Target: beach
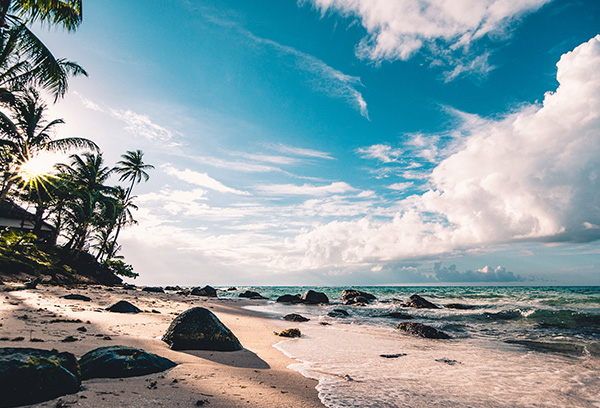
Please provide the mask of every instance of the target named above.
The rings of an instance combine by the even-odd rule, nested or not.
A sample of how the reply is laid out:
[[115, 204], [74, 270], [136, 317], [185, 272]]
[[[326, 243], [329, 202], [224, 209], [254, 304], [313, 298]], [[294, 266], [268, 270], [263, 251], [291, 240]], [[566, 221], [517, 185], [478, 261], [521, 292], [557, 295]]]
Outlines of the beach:
[[[282, 340], [272, 333], [292, 326], [288, 322], [270, 318], [242, 307], [258, 303], [251, 300], [210, 298], [179, 295], [175, 293], [155, 293], [96, 286], [66, 287], [39, 285], [37, 289], [3, 292], [0, 310], [0, 347], [29, 347], [70, 352], [78, 357], [95, 348], [116, 345], [136, 347], [167, 358], [179, 365], [165, 372], [121, 379], [92, 379], [83, 381], [81, 392], [31, 406], [40, 407], [71, 406], [78, 407], [144, 407], [155, 406], [266, 407], [300, 406], [305, 407], [323, 407], [315, 388], [317, 383], [288, 368], [294, 362], [272, 346]], [[232, 352], [202, 351], [173, 351], [160, 338], [177, 314], [196, 306], [209, 308], [238, 338], [245, 349]], [[112, 313], [104, 309], [120, 300], [127, 300], [144, 311], [138, 314]], [[61, 297], [70, 294], [79, 294], [90, 297], [92, 301], [68, 300]], [[22, 337], [21, 341], [11, 341]]]

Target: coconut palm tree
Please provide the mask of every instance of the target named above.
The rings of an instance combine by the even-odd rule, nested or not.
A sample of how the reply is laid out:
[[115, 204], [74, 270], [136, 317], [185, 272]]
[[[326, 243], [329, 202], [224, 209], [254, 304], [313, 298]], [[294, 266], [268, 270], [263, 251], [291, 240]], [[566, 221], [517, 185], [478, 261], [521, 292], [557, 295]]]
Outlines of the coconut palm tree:
[[95, 237], [98, 243], [96, 247], [98, 251], [96, 258], [97, 260], [104, 256], [106, 260], [114, 258], [120, 247], [116, 242], [116, 238], [113, 233], [117, 227], [116, 237], [122, 227], [129, 225], [137, 224], [137, 221], [134, 219], [132, 211], [139, 209], [133, 202], [133, 197], [126, 198], [126, 190], [119, 186], [114, 189], [115, 209], [114, 218], [107, 220], [106, 224]]
[[129, 198], [133, 189], [134, 185], [142, 181], [149, 181], [149, 175], [146, 170], [154, 169], [154, 165], [145, 164], [143, 161], [143, 157], [144, 153], [140, 149], [133, 151], [128, 151], [120, 157], [124, 159], [118, 162], [114, 170], [117, 173], [121, 174], [119, 181], [131, 180], [131, 184], [127, 190], [126, 200]]
[[82, 0], [0, 0], [0, 27], [5, 27], [12, 22], [24, 20], [29, 21], [38, 21], [52, 25], [59, 25], [70, 31], [75, 30], [80, 24], [82, 20]]
[[53, 130], [57, 125], [65, 123], [62, 119], [56, 119], [48, 122], [45, 117], [47, 106], [41, 99], [38, 92], [32, 88], [28, 88], [16, 94], [14, 99], [7, 103], [11, 117], [0, 111], [0, 146], [4, 151], [4, 162], [0, 164], [4, 172], [3, 183], [0, 192], [0, 202], [4, 201], [12, 187], [19, 179], [18, 171], [21, 166], [41, 151], [60, 152], [65, 152], [75, 148], [85, 148], [94, 151], [99, 151], [98, 146], [89, 139], [75, 137], [52, 139]]

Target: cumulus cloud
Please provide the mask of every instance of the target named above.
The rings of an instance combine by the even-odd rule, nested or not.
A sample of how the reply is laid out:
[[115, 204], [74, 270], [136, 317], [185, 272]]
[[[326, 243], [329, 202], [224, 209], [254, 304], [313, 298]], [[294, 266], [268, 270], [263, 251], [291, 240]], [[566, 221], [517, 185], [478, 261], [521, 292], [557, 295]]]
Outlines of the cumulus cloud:
[[524, 15], [535, 11], [552, 0], [523, 0], [519, 1], [507, 0], [301, 0], [300, 3], [310, 3], [322, 12], [338, 12], [344, 16], [357, 18], [367, 32], [367, 36], [357, 45], [357, 54], [361, 57], [377, 62], [385, 60], [406, 60], [425, 47], [434, 57], [434, 63], [439, 64], [451, 63], [453, 67], [447, 75], [447, 79], [451, 79], [465, 71], [487, 72], [491, 68], [487, 61], [487, 53], [470, 57], [473, 43], [485, 36], [497, 38], [506, 34], [509, 28], [519, 21]]
[[162, 168], [166, 173], [188, 183], [223, 193], [228, 193], [240, 195], [251, 195], [248, 192], [242, 191], [226, 186], [220, 182], [212, 178], [205, 173], [200, 173], [189, 169], [179, 170], [169, 165], [163, 165]]
[[476, 271], [468, 270], [464, 272], [457, 271], [456, 265], [452, 265], [448, 267], [442, 267], [442, 263], [436, 263], [434, 266], [434, 271], [435, 279], [440, 282], [450, 282], [479, 283], [524, 282], [526, 279], [522, 277], [522, 276], [506, 270], [504, 267], [500, 266], [493, 268], [486, 266]]
[[477, 246], [519, 241], [587, 241], [600, 239], [600, 230], [588, 226], [600, 224], [600, 62], [600, 35], [562, 56], [557, 65], [558, 90], [547, 93], [541, 105], [526, 106], [502, 119], [466, 121], [462, 144], [455, 153], [440, 162], [431, 174], [429, 180], [433, 188], [420, 196], [412, 196], [398, 204], [405, 208], [390, 221], [365, 218], [358, 220], [325, 224], [296, 238], [297, 244], [306, 248], [305, 265], [339, 264], [413, 258], [456, 251]]

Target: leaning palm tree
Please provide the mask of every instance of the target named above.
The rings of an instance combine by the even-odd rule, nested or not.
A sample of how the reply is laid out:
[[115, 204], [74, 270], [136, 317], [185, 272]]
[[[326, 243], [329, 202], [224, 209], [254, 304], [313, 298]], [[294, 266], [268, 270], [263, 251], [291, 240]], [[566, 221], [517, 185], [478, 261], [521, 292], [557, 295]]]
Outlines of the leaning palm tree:
[[[126, 190], [117, 185], [114, 189], [115, 210], [113, 219], [108, 219], [104, 226], [95, 237], [97, 242], [96, 249], [98, 250], [96, 258], [98, 260], [104, 256], [107, 260], [115, 257], [120, 247], [117, 243], [116, 239], [122, 227], [137, 224], [133, 216], [133, 210], [139, 209], [133, 202], [133, 197], [126, 198]], [[116, 227], [116, 233], [114, 233]]]
[[57, 125], [65, 123], [62, 119], [56, 119], [48, 122], [45, 117], [47, 106], [40, 98], [39, 94], [34, 88], [28, 88], [16, 94], [15, 98], [7, 104], [11, 114], [10, 118], [0, 111], [0, 146], [4, 151], [4, 162], [0, 164], [4, 171], [3, 183], [0, 192], [0, 203], [5, 200], [11, 189], [19, 179], [19, 170], [22, 165], [42, 151], [59, 152], [65, 152], [75, 148], [83, 148], [98, 151], [98, 146], [90, 140], [84, 138], [72, 137], [52, 140], [52, 132]]

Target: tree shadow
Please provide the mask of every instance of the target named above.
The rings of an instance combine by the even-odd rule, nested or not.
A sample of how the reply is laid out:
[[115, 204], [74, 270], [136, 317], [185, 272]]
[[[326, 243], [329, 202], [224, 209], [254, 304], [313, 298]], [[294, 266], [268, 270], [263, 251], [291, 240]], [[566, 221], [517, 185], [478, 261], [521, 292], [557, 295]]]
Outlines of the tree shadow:
[[270, 365], [253, 352], [246, 349], [236, 351], [226, 351], [228, 352], [221, 351], [199, 350], [183, 350], [181, 352], [217, 363], [233, 367], [240, 368], [265, 369], [270, 369]]

